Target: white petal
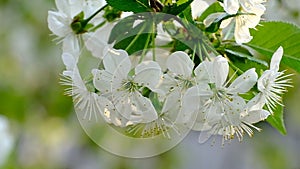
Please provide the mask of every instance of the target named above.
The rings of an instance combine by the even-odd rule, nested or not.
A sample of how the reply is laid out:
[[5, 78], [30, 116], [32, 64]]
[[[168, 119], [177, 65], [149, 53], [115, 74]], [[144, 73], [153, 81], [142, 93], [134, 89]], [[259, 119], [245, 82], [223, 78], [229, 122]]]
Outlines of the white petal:
[[256, 123], [260, 121], [265, 120], [270, 114], [270, 112], [263, 109], [260, 110], [250, 111], [249, 114], [244, 117], [243, 116], [243, 121], [244, 121], [251, 124]]
[[167, 61], [167, 66], [168, 68], [171, 72], [181, 76], [186, 77], [186, 78], [191, 76], [194, 65], [193, 61], [190, 58], [186, 53], [181, 51], [177, 51], [170, 55]]
[[215, 83], [218, 88], [219, 88], [224, 85], [225, 82], [227, 78], [229, 71], [229, 67], [228, 62], [225, 58], [221, 56], [217, 56], [213, 62], [213, 71], [210, 75], [210, 77], [211, 81]]
[[257, 73], [255, 72], [255, 68], [254, 68], [247, 70], [247, 71], [234, 80], [234, 82], [228, 87], [227, 92], [232, 94], [236, 94], [245, 93], [247, 92], [256, 84], [258, 77]]
[[152, 103], [148, 98], [144, 97], [139, 93], [138, 93], [134, 95], [133, 94], [132, 103], [134, 103], [137, 109], [137, 111], [133, 113], [138, 114], [139, 114], [139, 111], [142, 115], [142, 119], [141, 122], [144, 123], [146, 123], [151, 122], [157, 119], [158, 117], [157, 113]]
[[194, 71], [194, 72], [196, 76], [195, 79], [196, 77], [197, 83], [203, 84], [212, 82], [210, 80], [210, 75], [212, 71], [212, 62], [204, 61], [202, 62], [198, 65]]
[[[253, 37], [250, 34], [249, 27], [248, 27], [242, 24], [245, 22], [240, 19], [236, 19], [236, 23], [234, 35], [235, 39], [238, 44], [247, 43], [251, 41]], [[239, 18], [238, 16], [237, 18]]]
[[265, 100], [262, 93], [259, 93], [249, 101], [248, 102], [246, 106], [247, 106], [248, 111], [250, 111], [259, 110], [263, 108], [265, 104]]
[[174, 78], [167, 74], [164, 74], [157, 87], [162, 93], [160, 94], [166, 95], [166, 94], [171, 92], [176, 86], [177, 88], [178, 82], [178, 81], [174, 79]]
[[102, 93], [106, 93], [111, 92], [112, 88], [111, 84], [112, 76], [111, 74], [104, 70], [93, 69], [92, 71], [93, 77], [93, 83], [96, 89], [100, 91]]
[[227, 25], [228, 27], [230, 23], [231, 24], [234, 19], [235, 18], [230, 18], [223, 20], [221, 23], [220, 28], [223, 29], [227, 27]]
[[49, 29], [56, 35], [59, 37], [64, 37], [70, 33], [72, 33], [71, 27], [69, 26], [71, 22], [68, 19], [66, 15], [57, 12], [49, 11], [48, 14], [47, 20]]
[[200, 0], [194, 0], [191, 4], [192, 16], [194, 19], [200, 16], [209, 6], [209, 5], [206, 1]]
[[186, 91], [183, 97], [182, 115], [184, 116], [183, 119], [184, 122], [188, 121], [193, 115], [195, 113], [199, 112], [203, 107], [205, 103], [205, 101], [211, 97], [213, 93], [210, 90], [208, 85], [198, 85], [193, 87], [192, 87]]
[[275, 79], [272, 79], [272, 74], [273, 74], [275, 73], [271, 70], [267, 70], [265, 71], [264, 71], [260, 78], [258, 80], [257, 84], [258, 90], [262, 92], [263, 93], [265, 93], [268, 89], [269, 83], [270, 85], [269, 81], [273, 82], [272, 81]]
[[279, 69], [279, 65], [283, 55], [283, 50], [282, 46], [280, 46], [273, 55], [271, 59], [270, 68], [270, 70], [278, 71]]
[[157, 86], [161, 78], [162, 74], [161, 69], [158, 63], [153, 61], [145, 61], [140, 64], [136, 66], [135, 70], [135, 74], [136, 74], [134, 78], [134, 82], [138, 83], [139, 85], [149, 87], [147, 88], [153, 89]]
[[115, 96], [118, 102], [114, 102], [118, 111], [123, 117], [127, 119], [133, 123], [147, 123], [152, 121], [158, 118], [158, 116], [150, 100], [147, 98], [141, 95], [140, 93], [136, 92], [128, 94], [120, 92], [115, 94], [119, 94], [119, 96]]
[[62, 46], [63, 52], [74, 54], [72, 55], [76, 56], [79, 56], [80, 54], [80, 47], [78, 39], [75, 34], [70, 34], [64, 38], [63, 43], [63, 48]]
[[215, 125], [210, 129], [206, 131], [202, 131], [199, 136], [198, 141], [201, 145], [202, 144], [204, 143], [212, 137], [210, 136], [216, 135], [218, 134], [220, 126], [217, 124]]
[[84, 5], [83, 10], [84, 8], [84, 12], [86, 16], [87, 17], [91, 16], [94, 12], [95, 14], [95, 12], [106, 4], [106, 1], [102, 0], [87, 0]]
[[98, 106], [98, 107], [101, 111], [100, 110], [100, 115], [102, 116], [107, 123], [112, 123], [116, 126], [120, 126], [123, 127], [127, 121], [126, 119], [119, 115], [114, 106], [111, 102], [111, 101], [104, 97], [100, 96], [98, 96], [96, 102], [97, 100]]
[[106, 56], [104, 57], [103, 62], [105, 69], [105, 70], [114, 75], [114, 78], [118, 78], [127, 79], [128, 74], [131, 68], [131, 62], [127, 53], [125, 50], [109, 50]]
[[71, 16], [71, 11], [70, 7], [71, 9], [70, 1], [68, 0], [55, 0], [56, 6], [59, 12], [66, 14], [69, 16]]
[[84, 91], [88, 91], [85, 85], [85, 82], [83, 81], [79, 71], [77, 67], [77, 65], [74, 69], [73, 74], [73, 79], [72, 77], [73, 83], [73, 85], [79, 88]]
[[169, 94], [167, 96], [162, 109], [162, 113], [165, 113], [172, 117], [173, 117], [172, 120], [176, 121], [176, 117], [181, 108], [182, 102], [182, 94], [179, 88], [176, 88]]
[[77, 64], [78, 57], [76, 57], [69, 53], [64, 53], [62, 54], [62, 58], [64, 65], [65, 65], [67, 70], [73, 70]]
[[236, 14], [238, 11], [240, 7], [239, 0], [224, 0], [224, 10], [229, 14]]
[[115, 24], [107, 24], [102, 27], [98, 29], [97, 30], [95, 33], [87, 34], [90, 36], [84, 36], [86, 37], [85, 42], [85, 44], [87, 48], [92, 54], [95, 57], [99, 58], [103, 58], [104, 55], [106, 55], [107, 50], [106, 48], [110, 47], [113, 45], [108, 45], [108, 39], [111, 31], [114, 25]]
[[260, 3], [262, 3], [263, 2], [256, 3], [258, 2], [253, 2], [246, 0], [242, 0], [244, 1], [240, 1], [242, 8], [242, 12], [247, 13], [249, 13], [261, 16], [262, 15], [263, 15], [266, 9], [264, 5]]
[[233, 96], [230, 100], [226, 102], [225, 109], [225, 115], [227, 119], [226, 120], [230, 125], [239, 126], [241, 123], [242, 122], [240, 118], [242, 112], [243, 112], [245, 105], [246, 107], [246, 103], [245, 101], [242, 97], [238, 96]]
[[[159, 48], [156, 48], [154, 51], [155, 52], [156, 60], [155, 60], [160, 66], [163, 72], [166, 72], [167, 68], [167, 65], [166, 65], [168, 57], [170, 56], [170, 52], [168, 50]], [[151, 51], [147, 52], [146, 57], [145, 55], [144, 61], [149, 60], [153, 60], [153, 51], [152, 49]], [[138, 61], [139, 57], [138, 59], [138, 56], [136, 60]]]
[[180, 120], [179, 118], [179, 122], [180, 121], [184, 123], [185, 123], [189, 122], [194, 119], [191, 119], [195, 113], [199, 111], [202, 106], [200, 103], [200, 98], [197, 87], [196, 86], [191, 88], [186, 91], [183, 97], [182, 104], [182, 109], [180, 113], [181, 113], [180, 115], [182, 119]]

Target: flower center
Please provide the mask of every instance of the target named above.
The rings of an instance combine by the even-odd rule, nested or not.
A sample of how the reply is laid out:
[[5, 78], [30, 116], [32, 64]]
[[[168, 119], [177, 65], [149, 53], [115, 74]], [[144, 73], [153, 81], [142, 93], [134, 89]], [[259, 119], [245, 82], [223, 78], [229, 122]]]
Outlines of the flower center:
[[124, 81], [123, 88], [123, 89], [129, 92], [133, 92], [137, 90], [138, 90], [139, 87], [138, 84], [132, 81], [126, 81], [125, 83]]

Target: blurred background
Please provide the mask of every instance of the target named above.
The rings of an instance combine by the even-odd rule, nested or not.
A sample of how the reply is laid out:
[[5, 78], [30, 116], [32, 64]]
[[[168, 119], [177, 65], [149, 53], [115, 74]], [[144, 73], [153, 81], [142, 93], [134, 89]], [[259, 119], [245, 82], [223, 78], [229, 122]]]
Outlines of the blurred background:
[[[300, 75], [293, 76], [294, 86], [285, 96], [285, 118], [288, 134], [284, 137], [267, 124], [258, 124], [264, 131], [260, 133], [256, 132], [253, 138], [246, 137], [242, 143], [234, 141], [222, 148], [218, 143], [212, 146], [210, 142], [201, 145], [197, 143], [199, 133], [192, 132], [177, 146], [171, 150], [159, 156], [145, 159], [129, 159], [116, 156], [103, 150], [90, 140], [81, 127], [74, 112], [71, 98], [63, 95], [64, 89], [59, 83], [60, 74], [64, 68], [60, 56], [60, 50], [47, 27], [47, 11], [55, 8], [53, 0], [33, 0], [29, 1], [19, 0], [0, 0], [0, 128], [0, 169], [128, 169], [209, 169], [219, 169], [223, 168], [238, 169], [300, 169], [300, 85]], [[283, 1], [279, 0], [270, 0], [267, 4], [268, 10], [265, 16], [265, 20], [284, 20], [300, 25], [300, 3], [296, 0]]]

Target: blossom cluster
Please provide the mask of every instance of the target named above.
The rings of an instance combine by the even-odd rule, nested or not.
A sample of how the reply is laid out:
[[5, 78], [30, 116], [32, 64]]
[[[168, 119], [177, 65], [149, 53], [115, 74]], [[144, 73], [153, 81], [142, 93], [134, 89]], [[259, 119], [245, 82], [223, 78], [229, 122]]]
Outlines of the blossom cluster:
[[[290, 80], [286, 74], [278, 69], [283, 53], [283, 48], [279, 47], [272, 57], [269, 68], [260, 73], [254, 68], [243, 71], [231, 67], [229, 58], [225, 55], [213, 55], [207, 51], [205, 57], [201, 56], [200, 63], [195, 58], [195, 53], [183, 51], [169, 51], [163, 54], [164, 59], [154, 57], [150, 58], [141, 56], [137, 64], [127, 50], [114, 48], [114, 43], [108, 43], [109, 35], [117, 22], [111, 22], [104, 18], [103, 10], [109, 7], [104, 1], [94, 0], [56, 0], [57, 11], [49, 11], [48, 20], [49, 28], [62, 42], [62, 59], [66, 69], [63, 73], [62, 84], [69, 86], [66, 93], [73, 97], [75, 109], [84, 112], [83, 118], [90, 120], [101, 118], [115, 127], [126, 128], [128, 132], [141, 137], [152, 137], [162, 134], [171, 139], [169, 131], [173, 130], [180, 133], [180, 126], [191, 126], [192, 130], [201, 131], [199, 142], [204, 142], [214, 135], [221, 135], [223, 142], [237, 137], [240, 142], [244, 134], [253, 135], [253, 129], [260, 131], [255, 123], [265, 120], [268, 116], [272, 115], [277, 105], [281, 105], [281, 96], [290, 85]], [[225, 27], [232, 21], [235, 25], [234, 36], [237, 44], [247, 43], [252, 39], [248, 28], [255, 28], [265, 10], [261, 0], [224, 0], [222, 5], [228, 17], [222, 21], [221, 27]], [[82, 77], [78, 66], [79, 58], [84, 47], [98, 60], [100, 66], [90, 69], [90, 79], [86, 80]], [[202, 11], [197, 3], [202, 3], [196, 0], [191, 5], [193, 13], [193, 18], [197, 18]], [[220, 17], [222, 13], [215, 13], [207, 17], [204, 23], [209, 26], [216, 18]], [[119, 17], [119, 21], [126, 15], [133, 15], [123, 12]], [[155, 50], [146, 52], [151, 55], [155, 55]], [[173, 40], [169, 36], [167, 43]], [[155, 39], [159, 41], [159, 36]]]

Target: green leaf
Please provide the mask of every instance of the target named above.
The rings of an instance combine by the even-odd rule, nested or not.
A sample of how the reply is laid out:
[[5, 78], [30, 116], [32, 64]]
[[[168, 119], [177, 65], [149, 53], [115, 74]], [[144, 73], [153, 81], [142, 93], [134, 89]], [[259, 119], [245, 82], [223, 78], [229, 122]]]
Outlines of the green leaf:
[[278, 105], [275, 110], [273, 115], [271, 115], [267, 118], [267, 122], [281, 133], [281, 134], [286, 135], [286, 130], [283, 117], [283, 107], [280, 105]]
[[180, 18], [184, 18], [186, 20], [191, 23], [195, 23], [194, 22], [192, 15], [191, 7], [190, 6], [188, 7], [183, 11], [179, 15]]
[[284, 49], [284, 55], [282, 59], [282, 63], [286, 65], [300, 73], [300, 28], [295, 25], [289, 23], [279, 22], [262, 22], [261, 26], [257, 27], [257, 30], [251, 30], [251, 35], [253, 36], [253, 40], [246, 45], [254, 49], [266, 57], [271, 58], [273, 54], [281, 45]]
[[110, 34], [110, 36], [108, 42], [109, 43], [111, 43], [117, 40], [119, 38], [117, 37], [122, 37], [129, 31], [127, 30], [131, 30], [136, 19], [135, 15], [134, 15], [127, 17], [119, 21], [113, 28]]
[[129, 11], [136, 13], [143, 12], [151, 11], [151, 7], [149, 5], [148, 0], [106, 0], [107, 3], [111, 6], [119, 10], [128, 12]]
[[212, 4], [201, 14], [201, 16], [196, 20], [201, 21], [203, 22], [207, 17], [208, 16], [213, 13], [220, 12], [224, 12], [224, 8], [221, 6], [219, 2], [216, 2]]
[[242, 52], [236, 51], [229, 49], [225, 49], [225, 53], [226, 52], [237, 57], [244, 58], [250, 61], [254, 62], [258, 64], [260, 64], [266, 67], [268, 66], [268, 63], [264, 61], [259, 59], [252, 56], [250, 56], [252, 55], [248, 53], [244, 53]]
[[150, 29], [153, 22], [149, 21], [144, 21], [142, 22], [133, 28], [128, 30], [124, 36], [121, 36], [117, 37], [116, 43], [114, 46], [114, 48], [118, 49], [122, 49], [127, 50], [128, 54], [130, 55], [138, 51], [140, 51], [146, 48], [150, 48], [148, 45], [147, 39], [150, 38], [150, 42], [152, 39], [152, 33]]
[[183, 11], [188, 7], [190, 6], [190, 4], [194, 1], [192, 0], [188, 0], [188, 1], [183, 3], [179, 5], [177, 4], [178, 3], [167, 6], [164, 7], [162, 12], [174, 15], [178, 15], [179, 14]]

